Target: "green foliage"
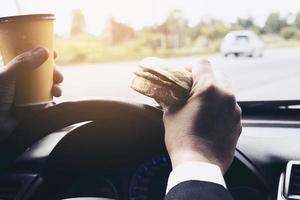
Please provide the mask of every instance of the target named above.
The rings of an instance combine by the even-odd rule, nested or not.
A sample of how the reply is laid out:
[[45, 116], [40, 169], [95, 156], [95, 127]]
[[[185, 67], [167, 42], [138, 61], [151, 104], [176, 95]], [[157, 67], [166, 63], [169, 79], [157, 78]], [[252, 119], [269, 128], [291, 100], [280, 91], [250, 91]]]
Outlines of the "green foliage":
[[250, 16], [249, 18], [238, 18], [236, 24], [237, 24], [244, 29], [246, 29], [253, 28], [255, 25], [253, 20]]
[[187, 33], [191, 40], [191, 41], [195, 41], [201, 34], [201, 28], [203, 25], [204, 24], [200, 23], [196, 25], [192, 27], [191, 26], [188, 30], [187, 28]]
[[187, 33], [186, 30], [188, 29], [188, 25], [187, 21], [183, 16], [180, 10], [173, 10], [175, 11], [171, 12], [164, 22], [157, 28], [157, 31], [162, 33], [164, 36], [164, 43], [166, 48], [177, 48], [185, 46], [185, 38]]
[[299, 29], [300, 29], [300, 10], [296, 15], [294, 23], [294, 26]]
[[160, 48], [162, 47], [162, 42], [163, 34], [159, 33], [152, 32], [148, 31], [143, 31], [139, 33], [137, 39], [137, 43], [139, 43], [135, 45], [144, 48], [149, 48], [153, 51], [155, 52], [156, 51]]
[[288, 25], [286, 19], [283, 19], [281, 18], [279, 13], [271, 13], [268, 17], [265, 24], [264, 28], [267, 33], [279, 33], [282, 28]]
[[206, 37], [210, 40], [216, 40], [216, 39], [224, 37], [229, 30], [224, 24], [225, 23], [220, 22], [216, 22], [212, 24], [209, 24], [202, 26], [200, 30], [200, 34]]
[[281, 36], [277, 34], [266, 34], [261, 36], [262, 39], [266, 45], [267, 48], [273, 48], [284, 47], [288, 47], [299, 46], [300, 44], [300, 40], [298, 39], [294, 39], [294, 38], [287, 40], [285, 39]]
[[204, 22], [202, 21], [194, 26], [189, 26], [188, 22], [179, 10], [172, 11], [163, 23], [159, 25], [145, 27], [140, 30], [135, 30], [128, 25], [119, 22], [112, 18], [108, 20], [107, 27], [103, 34], [96, 36], [85, 33], [85, 22], [83, 13], [79, 10], [73, 12], [73, 21], [69, 38], [62, 38], [57, 36], [55, 39], [55, 48], [59, 54], [58, 64], [86, 63], [90, 63], [138, 59], [148, 56], [156, 56], [165, 57], [180, 56], [197, 55], [218, 52], [223, 38], [229, 31], [248, 29], [256, 32], [264, 41], [267, 47], [283, 47], [300, 45], [300, 11], [295, 17], [295, 21], [288, 26], [286, 20], [277, 13], [271, 13], [267, 19], [264, 27], [260, 27], [256, 25], [251, 17], [247, 18], [238, 19], [236, 23], [230, 24], [225, 24], [222, 21], [214, 19]]
[[288, 39], [295, 38], [297, 35], [299, 31], [297, 28], [293, 27], [286, 27], [282, 29], [280, 33], [280, 34], [283, 38]]
[[174, 34], [179, 31], [179, 32], [185, 30], [183, 29], [187, 27], [187, 22], [185, 18], [183, 16], [180, 10], [176, 10], [172, 11], [163, 23], [159, 26], [158, 30], [159, 30], [163, 33], [167, 35], [170, 34]]
[[[141, 59], [148, 56], [170, 57], [179, 56], [195, 55], [211, 53], [215, 52], [218, 47], [214, 44], [209, 47], [201, 48], [200, 47], [194, 48], [166, 49], [158, 47], [158, 42], [159, 34], [149, 33], [145, 32], [136, 37], [139, 39], [134, 39], [119, 45], [108, 46], [105, 41], [98, 37], [86, 34], [74, 37], [68, 39], [56, 37], [55, 40], [55, 48], [59, 55], [57, 62], [58, 64], [63, 65], [81, 63], [92, 63], [113, 61], [130, 60], [134, 60]], [[152, 42], [157, 44], [155, 47]]]

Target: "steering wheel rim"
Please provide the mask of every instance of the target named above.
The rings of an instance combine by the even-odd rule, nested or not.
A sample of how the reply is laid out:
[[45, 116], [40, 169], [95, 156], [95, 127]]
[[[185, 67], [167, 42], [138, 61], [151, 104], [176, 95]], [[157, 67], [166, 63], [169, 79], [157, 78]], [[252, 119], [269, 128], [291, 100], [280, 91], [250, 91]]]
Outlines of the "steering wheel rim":
[[[91, 122], [78, 127], [86, 127], [93, 126], [104, 119], [109, 119], [119, 113], [122, 113], [128, 116], [133, 115], [140, 121], [146, 121], [155, 127], [151, 134], [145, 134], [141, 136], [138, 134], [134, 134], [134, 139], [142, 139], [143, 144], [147, 144], [148, 156], [158, 155], [166, 152], [164, 141], [164, 128], [162, 120], [162, 112], [160, 109], [146, 105], [137, 103], [133, 103], [122, 100], [103, 99], [99, 100], [78, 101], [61, 103], [46, 109], [35, 114], [29, 118], [21, 122], [3, 145], [0, 145], [1, 162], [0, 167], [2, 169], [10, 166], [21, 153], [36, 142], [54, 131], [76, 123], [90, 121]], [[69, 154], [73, 151], [69, 145], [69, 150], [66, 155], [62, 147], [72, 143], [73, 138], [79, 138], [74, 136], [82, 135], [79, 129], [74, 129], [64, 137], [56, 146], [52, 151], [50, 155], [47, 159], [47, 163], [42, 172], [47, 178], [47, 183], [52, 184], [56, 184], [56, 178], [62, 173], [74, 174], [78, 169], [72, 170], [72, 165], [77, 158], [77, 154]], [[240, 152], [236, 151], [236, 158], [243, 161], [242, 163], [254, 172], [262, 183], [264, 187], [268, 188], [268, 185], [258, 169]], [[119, 162], [107, 163], [107, 165], [95, 166], [98, 170], [106, 170], [108, 169], [115, 170], [114, 166], [119, 165], [121, 168], [123, 160]], [[83, 164], [79, 168], [89, 170], [89, 156], [85, 161], [82, 155], [86, 155], [85, 151], [78, 160], [77, 164]], [[125, 143], [121, 149], [125, 151], [130, 150], [127, 153], [140, 151], [136, 148], [128, 148]], [[124, 159], [129, 162], [142, 158], [140, 157], [132, 157], [129, 160], [125, 153]], [[91, 159], [97, 157], [104, 160], [105, 151]], [[31, 128], [29, 135], [27, 129]], [[139, 144], [138, 148], [144, 145]], [[73, 156], [70, 160], [69, 155]], [[82, 142], [80, 139], [76, 141]], [[130, 137], [127, 141], [131, 139]]]
[[[138, 116], [156, 125], [161, 130], [164, 132], [164, 128], [162, 120], [162, 111], [159, 109], [148, 105], [126, 101], [127, 100], [103, 99], [96, 100], [73, 101], [57, 104], [34, 114], [20, 123], [6, 141], [0, 145], [0, 153], [2, 158], [0, 166], [4, 168], [10, 165], [19, 155], [36, 142], [55, 131], [77, 123], [89, 121], [102, 121], [111, 118], [117, 114], [123, 113], [129, 116], [131, 115]], [[158, 149], [165, 149], [164, 142], [164, 135], [160, 132], [159, 134], [155, 134], [150, 137], [157, 142], [157, 147], [161, 147]]]

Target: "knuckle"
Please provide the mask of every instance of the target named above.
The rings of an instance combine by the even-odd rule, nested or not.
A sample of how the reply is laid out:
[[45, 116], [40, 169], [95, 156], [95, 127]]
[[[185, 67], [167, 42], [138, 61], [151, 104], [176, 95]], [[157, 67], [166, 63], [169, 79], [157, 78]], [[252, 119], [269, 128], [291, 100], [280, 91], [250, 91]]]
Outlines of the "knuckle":
[[210, 95], [211, 94], [215, 94], [217, 93], [219, 89], [217, 85], [212, 81], [208, 81], [206, 85], [203, 90], [203, 93], [206, 94]]
[[240, 122], [237, 128], [236, 135], [238, 140], [238, 138], [241, 134], [243, 129], [243, 128], [241, 124]]
[[22, 66], [28, 64], [29, 64], [31, 59], [30, 58], [31, 54], [27, 52], [22, 54], [21, 54], [14, 58], [16, 59], [13, 60], [13, 64], [15, 65]]
[[240, 117], [241, 115], [242, 117], [242, 110], [240, 106], [238, 104], [236, 107], [236, 111]]
[[223, 96], [224, 100], [228, 105], [232, 105], [232, 106], [236, 105], [236, 99], [235, 95], [231, 92], [225, 91], [224, 94], [224, 98]]
[[237, 124], [241, 124], [242, 112], [241, 108], [237, 105], [236, 104], [234, 111], [234, 115], [233, 115], [235, 120], [239, 123]]
[[202, 71], [205, 72], [210, 72], [211, 70], [211, 66], [209, 61], [207, 60], [201, 60], [199, 63], [199, 65]]

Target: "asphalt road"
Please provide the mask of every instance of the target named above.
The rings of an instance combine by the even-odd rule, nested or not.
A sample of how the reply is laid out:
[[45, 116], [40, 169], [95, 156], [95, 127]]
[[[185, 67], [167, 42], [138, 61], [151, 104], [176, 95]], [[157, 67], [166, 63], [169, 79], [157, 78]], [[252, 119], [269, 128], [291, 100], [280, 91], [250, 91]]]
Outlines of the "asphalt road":
[[[214, 68], [218, 73], [222, 73], [225, 78], [230, 82], [231, 87], [237, 96], [238, 100], [277, 100], [300, 99], [300, 47], [294, 48], [271, 49], [265, 50], [263, 58], [225, 58], [218, 54], [205, 57], [212, 63]], [[138, 61], [130, 62], [119, 62], [95, 64], [86, 64], [61, 67], [62, 72], [64, 73], [65, 79], [63, 86], [63, 96], [55, 101], [57, 102], [88, 98], [89, 99], [101, 98], [109, 96], [125, 98], [132, 100], [153, 104], [154, 101], [135, 92], [130, 89], [130, 83], [132, 76], [132, 72], [137, 65]], [[169, 60], [180, 66], [183, 66], [200, 58], [195, 57], [173, 58]]]

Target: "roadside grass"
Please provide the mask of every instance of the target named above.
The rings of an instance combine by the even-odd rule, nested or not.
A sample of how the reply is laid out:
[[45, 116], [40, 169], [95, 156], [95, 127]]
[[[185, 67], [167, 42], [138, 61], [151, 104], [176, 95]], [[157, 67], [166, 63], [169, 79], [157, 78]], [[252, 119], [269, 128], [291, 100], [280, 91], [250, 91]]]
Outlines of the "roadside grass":
[[267, 35], [263, 35], [262, 34], [261, 39], [265, 42], [266, 48], [276, 48], [293, 47], [300, 46], [300, 39], [285, 39], [279, 35], [275, 35], [269, 34]]
[[84, 63], [93, 63], [106, 62], [119, 61], [138, 60], [150, 56], [165, 57], [163, 58], [172, 57], [177, 57], [209, 54], [217, 52], [217, 46], [213, 46], [208, 48], [200, 48], [192, 47], [188, 48], [170, 49], [162, 49], [154, 50], [148, 47], [136, 46], [131, 43], [126, 43], [117, 46], [113, 46], [105, 45], [105, 41], [103, 41], [97, 38], [92, 39], [88, 39], [74, 38], [70, 39], [56, 38], [55, 43], [55, 48], [59, 55], [57, 62], [60, 65], [64, 65]]
[[[203, 55], [217, 53], [221, 42], [221, 39], [211, 42], [206, 46], [196, 45], [190, 47], [175, 49], [160, 49], [154, 50], [151, 48], [143, 46], [131, 41], [118, 45], [112, 46], [107, 44], [107, 41], [95, 36], [87, 35], [67, 39], [56, 37], [55, 40], [55, 48], [59, 55], [57, 62], [60, 65], [65, 65], [85, 63], [94, 63], [118, 61], [139, 60], [145, 57], [150, 56], [165, 57], [163, 58]], [[300, 40], [293, 39], [287, 40], [277, 35], [264, 35], [260, 37], [265, 43], [267, 48], [291, 47], [300, 46]]]

